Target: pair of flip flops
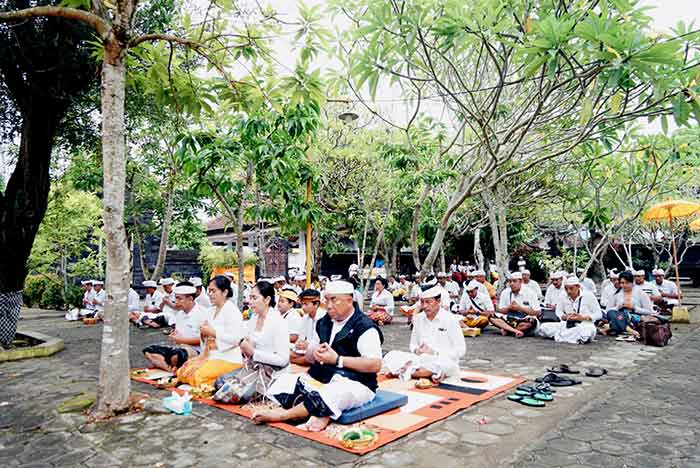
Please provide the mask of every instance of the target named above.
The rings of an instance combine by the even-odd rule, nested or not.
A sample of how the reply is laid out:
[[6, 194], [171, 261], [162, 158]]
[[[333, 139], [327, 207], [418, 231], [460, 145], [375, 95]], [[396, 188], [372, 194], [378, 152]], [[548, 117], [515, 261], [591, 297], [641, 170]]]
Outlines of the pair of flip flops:
[[[558, 374], [580, 374], [580, 371], [575, 369], [571, 369], [568, 365], [562, 364], [560, 366], [549, 369], [547, 369], [547, 372]], [[584, 375], [591, 377], [597, 378], [607, 374], [607, 370], [603, 368], [594, 367], [594, 368], [587, 369]]]
[[555, 373], [551, 372], [544, 376], [536, 379], [535, 381], [539, 383], [546, 383], [553, 387], [561, 387], [577, 385], [583, 383], [579, 380], [576, 380], [569, 377], [559, 375]]
[[507, 399], [527, 406], [536, 407], [544, 407], [546, 402], [551, 402], [553, 399], [552, 393], [553, 391], [548, 384], [538, 384], [536, 385], [524, 385], [518, 386], [515, 394], [507, 396]]

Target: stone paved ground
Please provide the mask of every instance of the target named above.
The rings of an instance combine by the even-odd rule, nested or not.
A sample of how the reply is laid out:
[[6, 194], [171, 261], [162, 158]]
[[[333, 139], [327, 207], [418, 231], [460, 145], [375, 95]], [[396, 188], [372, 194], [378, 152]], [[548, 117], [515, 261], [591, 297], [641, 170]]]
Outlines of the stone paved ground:
[[[463, 367], [531, 378], [542, 375], [546, 367], [560, 363], [582, 366], [605, 366], [611, 374], [600, 379], [582, 377], [583, 385], [560, 390], [554, 402], [541, 409], [529, 409], [498, 396], [362, 457], [331, 448], [271, 428], [254, 426], [243, 418], [198, 404], [190, 417], [150, 413], [125, 416], [106, 423], [86, 424], [82, 413], [57, 413], [57, 405], [83, 392], [94, 391], [97, 378], [100, 327], [66, 322], [52, 312], [26, 311], [20, 326], [64, 339], [67, 348], [54, 357], [0, 364], [0, 466], [99, 466], [200, 467], [230, 465], [249, 466], [437, 466], [441, 468], [478, 466], [549, 467], [583, 464], [590, 466], [653, 466], [700, 467], [700, 453], [696, 447], [700, 434], [698, 415], [700, 408], [700, 331], [689, 325], [675, 326], [672, 344], [662, 350], [603, 338], [588, 346], [562, 345], [536, 338], [517, 340], [489, 333], [475, 339], [469, 338]], [[157, 331], [132, 330], [131, 356], [134, 367], [145, 364], [139, 351], [144, 345], [165, 340]], [[410, 332], [404, 324], [385, 326], [385, 349], [407, 348]], [[136, 383], [133, 388], [160, 398], [167, 393]]]

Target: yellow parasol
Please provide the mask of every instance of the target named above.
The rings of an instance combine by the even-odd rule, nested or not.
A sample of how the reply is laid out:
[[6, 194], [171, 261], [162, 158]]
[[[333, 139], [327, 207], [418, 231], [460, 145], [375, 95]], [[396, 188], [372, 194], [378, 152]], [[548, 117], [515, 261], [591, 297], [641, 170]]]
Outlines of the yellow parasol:
[[681, 200], [671, 200], [654, 205], [645, 212], [643, 216], [643, 221], [668, 221], [671, 234], [673, 256], [675, 269], [676, 283], [679, 293], [679, 305], [680, 303], [680, 294], [679, 273], [673, 223], [673, 218], [687, 218], [700, 213], [700, 203], [691, 201]]
[[700, 218], [697, 219], [693, 221], [689, 224], [689, 228], [694, 231], [700, 231]]

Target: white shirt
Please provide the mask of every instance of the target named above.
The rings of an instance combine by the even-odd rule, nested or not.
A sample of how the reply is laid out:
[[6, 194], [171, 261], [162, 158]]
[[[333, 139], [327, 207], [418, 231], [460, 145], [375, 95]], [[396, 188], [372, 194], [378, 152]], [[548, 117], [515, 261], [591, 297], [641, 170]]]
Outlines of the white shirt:
[[289, 363], [289, 333], [286, 322], [275, 308], [269, 308], [266, 314], [262, 330], [258, 331], [255, 330], [258, 316], [254, 315], [251, 319], [246, 322], [246, 335], [252, 342], [255, 349], [253, 357], [253, 361], [280, 367], [286, 367]]
[[543, 296], [542, 291], [540, 286], [536, 281], [530, 280], [526, 283], [523, 280], [523, 287], [526, 287], [533, 292], [538, 300], [541, 300]]
[[[657, 288], [660, 293], [678, 295], [678, 289], [675, 283], [668, 280], [664, 279], [660, 286], [656, 281], [652, 284]], [[664, 300], [669, 304], [674, 305], [678, 305], [679, 303], [678, 299], [669, 298], [664, 296]]]
[[[205, 311], [195, 304], [188, 314], [183, 310], [177, 310], [174, 316], [175, 329], [182, 337], [190, 339], [193, 338], [199, 338], [200, 334], [199, 335], [200, 326], [206, 315], [206, 311]], [[199, 345], [195, 347], [199, 350]]]
[[566, 293], [563, 285], [559, 288], [554, 287], [554, 285], [550, 284], [547, 289], [545, 295], [544, 302], [547, 306], [551, 304], [554, 305], [558, 304], [561, 299]]
[[282, 317], [287, 324], [288, 333], [291, 335], [300, 335], [302, 331], [302, 325], [303, 319], [300, 314], [300, 310], [293, 308], [287, 311]]
[[396, 290], [400, 287], [400, 284], [396, 281], [390, 281], [389, 283], [388, 281], [387, 289], [392, 292]]
[[466, 352], [465, 340], [459, 323], [454, 314], [451, 313], [444, 309], [440, 309], [433, 320], [429, 320], [425, 312], [422, 312], [414, 316], [413, 323], [413, 328], [410, 341], [410, 351], [415, 353], [422, 344], [426, 345], [432, 349], [437, 356], [445, 358], [458, 363], [460, 359]]
[[608, 306], [612, 306], [617, 289], [611, 281], [602, 289], [600, 302], [603, 307], [607, 308]]
[[581, 282], [582, 286], [594, 295], [597, 294], [597, 288], [595, 284], [592, 279], [585, 277]]
[[138, 293], [132, 288], [130, 288], [128, 294], [128, 312], [137, 312], [141, 310], [140, 303], [140, 299]]
[[498, 305], [499, 309], [509, 307], [512, 302], [515, 302], [520, 305], [531, 308], [535, 311], [540, 311], [539, 301], [530, 290], [521, 287], [519, 293], [515, 293], [509, 288], [504, 289], [501, 293]]
[[555, 312], [557, 316], [561, 319], [564, 314], [578, 314], [590, 316], [593, 322], [602, 319], [602, 313], [597, 300], [591, 292], [581, 288], [580, 292], [577, 298], [572, 300], [568, 294], [565, 294], [557, 304]]
[[98, 312], [103, 312], [104, 310], [104, 305], [106, 301], [106, 293], [105, 289], [103, 289], [98, 292], [95, 293], [94, 298], [97, 302], [94, 306], [94, 310]]
[[460, 300], [459, 311], [469, 311], [473, 309], [477, 312], [494, 312], [494, 306], [493, 302], [487, 294], [484, 294], [477, 289], [477, 295], [473, 298], [470, 297], [468, 291], [465, 289]]
[[393, 295], [385, 288], [381, 293], [375, 290], [372, 296], [370, 306], [374, 305], [379, 306], [384, 308], [388, 314], [393, 316], [395, 307]]
[[459, 297], [460, 288], [458, 283], [454, 281], [447, 281], [444, 287], [448, 292], [451, 298], [455, 298]]
[[310, 315], [306, 314], [303, 316], [301, 324], [301, 331], [299, 335], [299, 340], [308, 340], [310, 341], [313, 337], [316, 329], [316, 325], [321, 318], [326, 315], [326, 309], [318, 308], [314, 319]]
[[[357, 347], [359, 353], [361, 357], [377, 359], [382, 359], [381, 341], [377, 329], [373, 327], [367, 330], [358, 338]], [[353, 311], [346, 319], [341, 322], [332, 321], [332, 327], [329, 342], [332, 345], [334, 339], [338, 332], [340, 332], [356, 311]], [[312, 347], [320, 344], [320, 338], [314, 328], [313, 338], [309, 342]]]
[[216, 333], [216, 349], [210, 351], [209, 359], [220, 359], [236, 363], [241, 363], [242, 361], [238, 345], [245, 332], [245, 328], [242, 315], [237, 306], [228, 301], [226, 301], [217, 314], [216, 307], [212, 307], [204, 310], [202, 322], [206, 320]]
[[155, 290], [154, 294], [147, 294], [144, 301], [145, 307], [152, 307], [160, 309], [163, 301], [163, 295], [159, 290]]
[[199, 296], [198, 295], [195, 299], [195, 303], [197, 304], [204, 309], [208, 309], [212, 307], [212, 304], [205, 290], [203, 289]]
[[[364, 303], [364, 299], [363, 294], [359, 291], [354, 289], [353, 294], [353, 299], [357, 304], [361, 312], [363, 309]], [[393, 296], [392, 299], [393, 301]]]
[[[635, 309], [634, 313], [640, 315], [649, 315], [653, 313], [653, 307], [649, 296], [639, 287], [635, 286], [632, 290], [632, 298], [631, 296], [632, 304]], [[608, 309], [617, 309], [623, 306], [624, 302], [624, 291], [621, 289], [614, 295], [612, 303], [608, 304]]]
[[84, 292], [83, 301], [84, 307], [90, 310], [94, 310], [95, 307], [93, 303], [92, 305], [92, 300], [93, 300], [95, 296], [95, 292], [92, 288]]
[[655, 283], [652, 283], [648, 281], [646, 281], [641, 285], [637, 285], [635, 282], [635, 287], [642, 289], [648, 296], [653, 297], [657, 296], [661, 296], [659, 289], [657, 288]]
[[416, 283], [411, 287], [410, 292], [410, 298], [414, 300], [419, 300], [422, 293], [422, 290], [419, 284]]

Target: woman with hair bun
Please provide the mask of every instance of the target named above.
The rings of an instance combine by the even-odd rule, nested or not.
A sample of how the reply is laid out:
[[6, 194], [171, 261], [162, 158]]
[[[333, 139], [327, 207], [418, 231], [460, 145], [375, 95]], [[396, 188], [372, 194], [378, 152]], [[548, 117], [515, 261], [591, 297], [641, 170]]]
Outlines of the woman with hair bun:
[[274, 286], [266, 281], [259, 281], [252, 290], [249, 297], [253, 317], [246, 322], [244, 337], [240, 342], [240, 350], [243, 357], [243, 368], [238, 371], [232, 372], [217, 379], [215, 386], [217, 391], [213, 399], [222, 403], [241, 404], [251, 400], [255, 400], [264, 395], [271, 382], [282, 372], [287, 372], [289, 364], [289, 332], [286, 322], [275, 307], [276, 303]]
[[210, 279], [207, 290], [209, 298], [213, 306], [207, 309], [199, 329], [202, 351], [202, 355], [194, 361], [182, 368], [178, 373], [178, 379], [195, 387], [204, 384], [212, 384], [220, 376], [238, 369], [242, 366], [242, 360], [239, 344], [244, 334], [244, 327], [242, 315], [237, 306], [227, 299], [232, 295], [230, 280], [222, 275]]

